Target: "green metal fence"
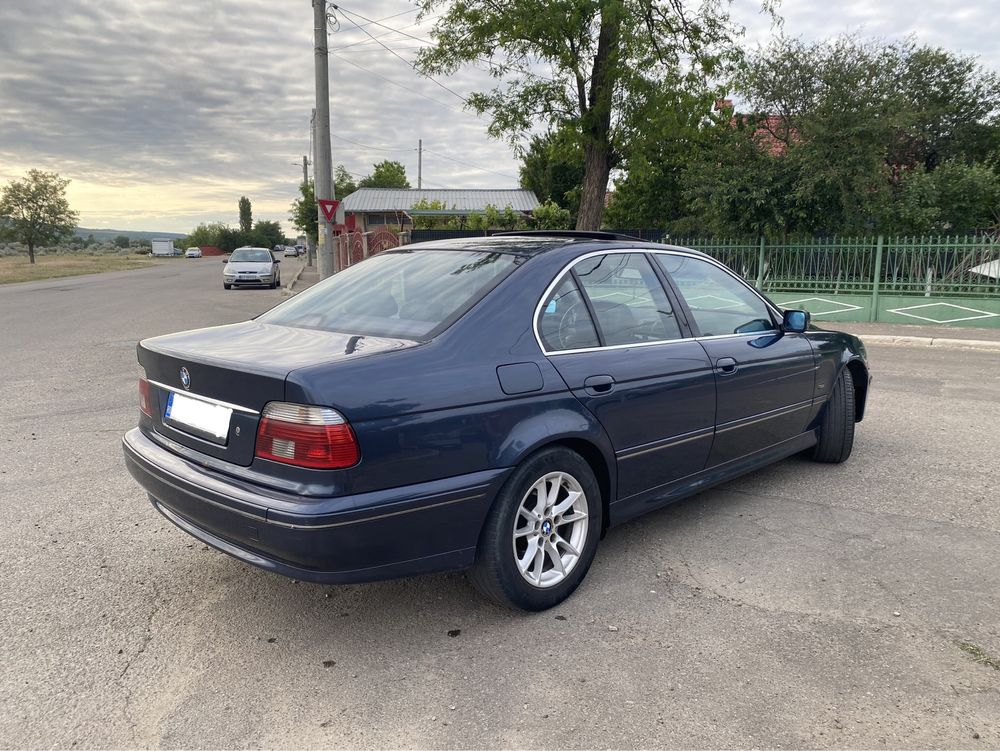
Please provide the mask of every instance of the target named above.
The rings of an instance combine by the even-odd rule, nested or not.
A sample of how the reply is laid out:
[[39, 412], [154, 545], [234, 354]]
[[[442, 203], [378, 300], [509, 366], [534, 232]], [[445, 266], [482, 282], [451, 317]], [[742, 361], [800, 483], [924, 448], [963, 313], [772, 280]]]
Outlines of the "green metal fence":
[[819, 320], [862, 321], [1000, 327], [1000, 243], [989, 237], [881, 237], [822, 238], [793, 242], [770, 242], [764, 239], [748, 240], [705, 238], [673, 239], [670, 243], [700, 249], [729, 266], [770, 296], [778, 305], [808, 309]]

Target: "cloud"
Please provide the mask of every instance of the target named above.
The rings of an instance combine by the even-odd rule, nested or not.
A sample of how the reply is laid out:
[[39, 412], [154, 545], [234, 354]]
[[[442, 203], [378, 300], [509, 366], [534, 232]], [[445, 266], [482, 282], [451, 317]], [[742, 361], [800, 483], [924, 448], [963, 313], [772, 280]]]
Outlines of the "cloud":
[[[199, 221], [237, 222], [236, 202], [241, 194], [252, 197], [256, 216], [285, 221], [301, 175], [301, 158], [310, 148], [309, 120], [314, 105], [312, 8], [308, 0], [3, 0], [0, 21], [0, 182], [34, 167], [55, 170], [72, 179], [69, 195], [85, 226], [186, 231]], [[335, 161], [360, 176], [383, 157], [403, 161], [412, 184], [417, 182], [417, 138], [424, 140], [423, 176], [429, 187], [513, 187], [518, 165], [508, 146], [486, 137], [486, 120], [464, 110], [460, 99], [418, 75], [347, 20], [366, 25], [358, 16], [341, 16], [340, 30], [330, 34], [331, 99]], [[1000, 16], [985, 3], [956, 9], [940, 1], [885, 0], [877, 5], [856, 0], [835, 7], [819, 0], [785, 0], [785, 33], [815, 39], [860, 27], [865, 34], [897, 37], [912, 32], [920, 41], [981, 55], [984, 65], [1000, 67], [993, 41], [1000, 36]], [[416, 6], [406, 0], [375, 0], [349, 8], [394, 28], [426, 39], [430, 24], [417, 24]], [[421, 42], [370, 24], [365, 29], [411, 61]], [[465, 69], [442, 82], [462, 95], [492, 84], [482, 71]], [[748, 25], [748, 43], [766, 39], [770, 24], [743, 3], [733, 7], [738, 20]]]
[[[236, 222], [236, 201], [243, 193], [253, 198], [256, 216], [285, 220], [301, 176], [301, 156], [310, 150], [309, 121], [314, 103], [313, 10], [307, 1], [280, 4], [265, 0], [213, 0], [104, 0], [101, 4], [75, 0], [5, 0], [0, 35], [0, 180], [18, 176], [31, 166], [56, 170], [73, 180], [69, 194], [88, 226], [121, 219], [124, 227], [189, 230], [190, 217]], [[405, 163], [411, 182], [416, 183], [418, 137], [430, 148], [464, 154], [466, 161], [517, 177], [516, 164], [508, 147], [485, 136], [486, 121], [464, 110], [459, 99], [418, 75], [346, 21], [331, 36], [331, 99], [335, 162], [360, 175], [370, 172], [373, 162], [389, 157]], [[517, 182], [427, 155], [423, 162], [427, 183], [452, 187], [512, 186]], [[414, 34], [426, 34], [427, 26], [414, 26], [415, 7], [389, 0], [364, 4], [362, 13], [375, 20], [407, 10], [389, 22]], [[411, 60], [419, 43], [374, 25], [370, 31]], [[465, 94], [486, 78], [472, 70], [453, 77], [446, 85]]]

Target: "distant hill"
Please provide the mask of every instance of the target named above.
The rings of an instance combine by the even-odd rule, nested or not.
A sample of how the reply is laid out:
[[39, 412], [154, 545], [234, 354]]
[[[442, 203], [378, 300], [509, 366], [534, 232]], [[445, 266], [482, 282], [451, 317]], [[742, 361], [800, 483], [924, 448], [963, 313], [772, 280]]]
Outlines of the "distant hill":
[[109, 229], [91, 229], [79, 227], [75, 231], [76, 236], [86, 239], [91, 233], [97, 241], [112, 241], [119, 236], [126, 236], [133, 240], [150, 240], [159, 238], [170, 239], [177, 239], [185, 237], [185, 234], [165, 232], [155, 232]]

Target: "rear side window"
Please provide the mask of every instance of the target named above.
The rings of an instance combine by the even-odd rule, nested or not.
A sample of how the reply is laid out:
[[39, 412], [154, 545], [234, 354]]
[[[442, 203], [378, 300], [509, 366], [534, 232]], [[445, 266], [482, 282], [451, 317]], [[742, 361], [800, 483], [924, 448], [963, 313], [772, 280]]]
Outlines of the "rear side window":
[[567, 274], [545, 301], [539, 317], [539, 334], [546, 351], [551, 352], [598, 347], [600, 343], [592, 319], [580, 292], [571, 275]]
[[682, 336], [673, 310], [661, 284], [643, 253], [619, 253], [588, 258], [575, 265], [574, 270], [593, 307], [604, 346], [622, 345], [678, 339]]
[[452, 250], [420, 250], [382, 253], [355, 266], [350, 267], [258, 317], [257, 321], [363, 335], [423, 339], [435, 329], [468, 309], [515, 268], [521, 259], [513, 254]]
[[691, 311], [702, 336], [715, 336], [750, 333], [773, 330], [777, 328], [764, 301], [732, 274], [705, 260], [689, 257], [657, 254], [656, 258], [677, 287]]

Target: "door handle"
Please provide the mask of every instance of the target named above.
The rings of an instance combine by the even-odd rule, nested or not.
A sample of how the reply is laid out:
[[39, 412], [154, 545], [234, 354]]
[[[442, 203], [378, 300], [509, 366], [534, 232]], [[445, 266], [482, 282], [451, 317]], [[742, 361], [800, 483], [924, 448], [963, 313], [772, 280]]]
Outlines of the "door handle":
[[584, 384], [585, 390], [592, 395], [601, 395], [609, 393], [613, 390], [615, 382], [613, 377], [609, 375], [594, 375], [586, 378]]
[[737, 361], [733, 358], [729, 357], [721, 358], [716, 362], [717, 371], [723, 375], [730, 375], [736, 373], [738, 369]]

